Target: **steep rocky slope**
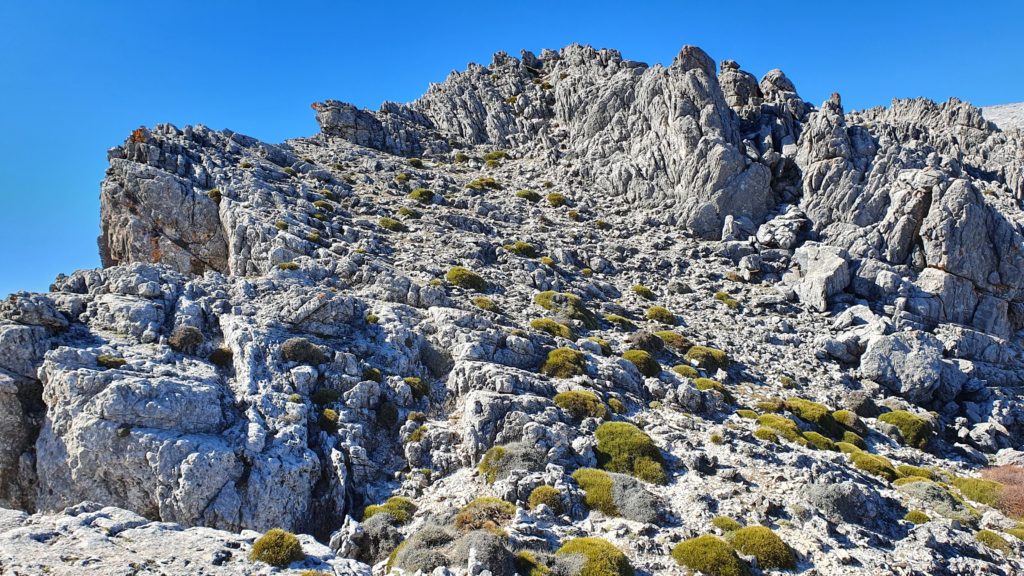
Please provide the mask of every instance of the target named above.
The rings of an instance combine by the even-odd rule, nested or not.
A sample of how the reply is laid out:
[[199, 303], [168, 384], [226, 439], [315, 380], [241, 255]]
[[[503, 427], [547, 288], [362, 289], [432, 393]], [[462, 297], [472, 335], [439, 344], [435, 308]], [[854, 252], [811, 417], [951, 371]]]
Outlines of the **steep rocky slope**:
[[[572, 539], [600, 536], [626, 555], [611, 565], [648, 574], [706, 572], [794, 570], [810, 574], [1013, 574], [1021, 571], [1024, 476], [1021, 331], [1024, 326], [1024, 141], [1019, 131], [1001, 131], [968, 103], [897, 99], [891, 107], [846, 113], [837, 94], [815, 109], [778, 69], [758, 80], [730, 60], [717, 67], [702, 50], [686, 46], [667, 68], [625, 60], [616, 52], [575, 45], [456, 72], [411, 104], [388, 103], [372, 113], [335, 100], [313, 104], [321, 133], [277, 145], [201, 126], [140, 128], [111, 152], [101, 194], [102, 268], [59, 277], [48, 294], [17, 294], [0, 304], [0, 505], [17, 510], [0, 515], [0, 565], [18, 573], [106, 573], [131, 562], [135, 573], [266, 573], [268, 565], [246, 559], [258, 533], [277, 527], [308, 534], [292, 569], [352, 573], [394, 571], [588, 574], [602, 544]], [[771, 528], [785, 544], [775, 558], [761, 551], [719, 516]], [[722, 545], [716, 566], [697, 565], [686, 549]], [[688, 540], [711, 533], [725, 541]]]

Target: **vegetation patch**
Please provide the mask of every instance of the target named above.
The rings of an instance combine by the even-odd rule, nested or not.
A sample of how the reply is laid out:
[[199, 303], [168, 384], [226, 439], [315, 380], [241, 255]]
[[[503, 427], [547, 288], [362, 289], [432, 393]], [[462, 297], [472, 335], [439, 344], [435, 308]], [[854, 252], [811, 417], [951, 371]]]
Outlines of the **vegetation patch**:
[[116, 369], [124, 366], [127, 362], [124, 358], [107, 354], [99, 354], [96, 361], [98, 366], [109, 369]]
[[811, 445], [820, 450], [836, 451], [837, 449], [835, 444], [832, 440], [821, 434], [813, 431], [806, 431], [802, 435]]
[[784, 405], [785, 409], [794, 414], [804, 421], [815, 425], [827, 434], [834, 437], [839, 437], [842, 432], [841, 427], [837, 424], [833, 418], [830, 409], [823, 404], [800, 398], [793, 397], [786, 399]]
[[530, 325], [535, 330], [546, 333], [554, 337], [558, 337], [570, 340], [574, 340], [574, 335], [572, 329], [567, 325], [550, 318], [540, 318], [531, 320]]
[[724, 304], [731, 309], [736, 309], [739, 307], [739, 303], [736, 299], [732, 298], [729, 294], [723, 291], [719, 291], [714, 294], [714, 299]]
[[604, 404], [595, 393], [583, 390], [575, 390], [558, 393], [554, 398], [554, 402], [556, 406], [569, 413], [572, 418], [579, 420], [588, 417], [605, 418], [607, 414], [607, 410]]
[[556, 514], [561, 514], [562, 510], [562, 501], [561, 492], [556, 488], [546, 485], [540, 485], [533, 489], [528, 498], [528, 504], [531, 510], [536, 508], [542, 504], [547, 506]]
[[933, 433], [931, 425], [928, 421], [905, 410], [895, 410], [879, 416], [879, 420], [895, 426], [899, 429], [904, 442], [906, 444], [923, 450], [927, 445]]
[[286, 361], [295, 362], [303, 364], [316, 365], [323, 364], [327, 359], [323, 351], [317, 346], [304, 338], [298, 337], [294, 337], [285, 341], [281, 347], [281, 352], [282, 356]]
[[585, 559], [579, 576], [633, 576], [634, 570], [625, 554], [609, 542], [603, 539], [595, 537], [586, 537], [569, 540], [556, 552], [556, 555], [580, 555]]
[[476, 296], [470, 301], [478, 308], [490, 312], [497, 313], [501, 312], [500, 308], [494, 300], [485, 296]]
[[692, 343], [684, 336], [673, 330], [662, 330], [654, 332], [654, 335], [661, 339], [664, 343], [665, 346], [679, 353], [683, 353], [691, 347]]
[[731, 393], [726, 389], [724, 385], [716, 380], [708, 378], [696, 378], [693, 382], [695, 387], [700, 391], [714, 390], [719, 392], [727, 402], [732, 403], [735, 401]]
[[617, 314], [608, 314], [604, 317], [606, 321], [617, 326], [622, 330], [631, 331], [636, 329], [637, 327], [632, 321], [625, 317]]
[[677, 563], [691, 570], [698, 571], [710, 576], [746, 576], [750, 574], [748, 566], [738, 556], [732, 546], [720, 538], [710, 535], [705, 535], [679, 542], [670, 553]]
[[544, 453], [538, 448], [519, 442], [498, 446], [494, 446], [485, 453], [478, 466], [478, 470], [483, 474], [486, 482], [492, 485], [495, 481], [505, 479], [512, 470], [526, 470], [531, 472], [543, 470], [546, 462]]
[[672, 371], [681, 376], [692, 379], [699, 377], [699, 373], [696, 369], [691, 366], [684, 364], [680, 364], [672, 367]]
[[663, 324], [671, 326], [677, 325], [676, 318], [674, 314], [666, 308], [661, 306], [652, 306], [646, 310], [645, 317], [648, 319]]
[[489, 496], [483, 496], [475, 499], [460, 510], [455, 519], [455, 527], [461, 530], [467, 531], [485, 529], [495, 529], [509, 522], [516, 509], [515, 505], [498, 498]]
[[573, 320], [580, 321], [587, 329], [596, 329], [599, 324], [596, 316], [586, 308], [581, 298], [573, 294], [550, 291], [543, 291], [534, 296], [533, 301], [536, 305], [546, 310], [554, 312]]
[[406, 377], [402, 380], [410, 387], [414, 398], [418, 399], [429, 395], [430, 389], [429, 385], [420, 378], [419, 377], [409, 376], [411, 377]]
[[763, 427], [769, 428], [788, 441], [798, 444], [805, 447], [809, 443], [803, 436], [798, 426], [793, 420], [777, 414], [763, 414], [757, 418], [756, 422]]
[[557, 348], [549, 352], [545, 361], [540, 368], [540, 373], [556, 378], [569, 378], [576, 376], [585, 374], [586, 360], [585, 354], [579, 351], [564, 347]]
[[550, 206], [558, 208], [567, 204], [567, 198], [563, 194], [556, 192], [551, 192], [546, 197], [548, 202]]
[[636, 284], [631, 287], [631, 291], [641, 297], [647, 300], [654, 300], [656, 297], [655, 293], [649, 288], [641, 284]]
[[515, 193], [517, 198], [523, 199], [528, 201], [534, 203], [538, 202], [541, 198], [540, 194], [534, 191], [530, 190], [520, 190]]
[[865, 452], [850, 453], [850, 457], [855, 467], [876, 476], [881, 477], [891, 482], [898, 478], [898, 473], [889, 460], [883, 457]]
[[1000, 551], [1005, 555], [1009, 555], [1012, 551], [1012, 547], [1008, 541], [997, 533], [990, 530], [979, 530], [975, 535], [975, 539], [979, 542], [990, 548]]
[[668, 480], [662, 465], [663, 460], [662, 455], [649, 436], [634, 425], [626, 422], [607, 422], [600, 425], [595, 432], [597, 443], [595, 449], [598, 465], [604, 470], [628, 474], [651, 483], [662, 484]]
[[735, 531], [731, 535], [731, 540], [734, 547], [742, 554], [756, 557], [760, 568], [791, 570], [796, 567], [796, 559], [790, 547], [772, 530], [763, 526], [748, 526]]
[[435, 195], [434, 191], [424, 188], [415, 188], [409, 195], [410, 198], [422, 204], [428, 204], [434, 201]]
[[712, 520], [712, 525], [717, 528], [726, 532], [732, 532], [738, 530], [743, 527], [740, 523], [728, 516], [719, 515], [714, 517]]
[[249, 556], [250, 560], [262, 562], [277, 567], [285, 567], [294, 562], [304, 559], [304, 555], [301, 544], [295, 535], [281, 529], [275, 528], [268, 531], [255, 541]]
[[609, 516], [619, 516], [619, 512], [612, 497], [613, 481], [611, 476], [605, 471], [591, 468], [579, 468], [572, 474], [572, 478], [585, 491], [584, 502], [590, 509], [598, 510]]
[[524, 241], [517, 241], [513, 243], [504, 245], [503, 248], [507, 251], [518, 256], [531, 258], [536, 257], [537, 253], [535, 247], [531, 244]]
[[401, 222], [395, 219], [388, 217], [382, 217], [378, 220], [378, 224], [385, 229], [394, 232], [403, 232], [407, 230], [406, 226]]
[[446, 275], [446, 279], [449, 283], [462, 288], [471, 290], [482, 291], [487, 288], [487, 283], [480, 275], [462, 266], [455, 266], [448, 271]]
[[650, 377], [656, 377], [662, 370], [661, 365], [654, 358], [651, 354], [643, 350], [637, 350], [629, 350], [623, 353], [622, 357], [636, 366], [639, 371], [645, 376]]
[[395, 496], [388, 499], [385, 503], [377, 505], [371, 505], [366, 507], [363, 514], [363, 522], [378, 514], [385, 514], [389, 515], [394, 519], [394, 523], [398, 525], [405, 525], [410, 521], [417, 508], [415, 504], [407, 498]]
[[923, 524], [929, 522], [930, 518], [927, 514], [920, 510], [915, 509], [907, 512], [903, 519], [908, 522], [912, 523], [916, 525]]
[[685, 353], [685, 358], [698, 367], [705, 370], [712, 370], [724, 369], [728, 364], [728, 356], [726, 352], [718, 349], [698, 345], [694, 345]]
[[994, 507], [996, 507], [999, 501], [999, 497], [1004, 485], [995, 481], [977, 478], [963, 477], [953, 478], [951, 483], [960, 491], [962, 495], [972, 501]]
[[500, 190], [504, 187], [492, 177], [482, 177], [474, 180], [467, 184], [466, 188], [467, 188], [479, 191], [486, 189]]

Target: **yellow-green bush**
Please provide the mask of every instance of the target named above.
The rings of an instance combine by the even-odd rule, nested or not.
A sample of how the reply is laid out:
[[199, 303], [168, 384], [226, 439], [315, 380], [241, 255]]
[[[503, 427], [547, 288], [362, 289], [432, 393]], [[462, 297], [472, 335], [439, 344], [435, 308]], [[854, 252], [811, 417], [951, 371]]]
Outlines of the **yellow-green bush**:
[[474, 180], [467, 184], [466, 188], [472, 189], [478, 191], [486, 188], [500, 190], [504, 187], [492, 177], [482, 177]]
[[626, 411], [626, 407], [623, 402], [616, 398], [610, 398], [607, 403], [612, 412], [616, 414], [624, 414]]
[[556, 192], [552, 192], [547, 195], [547, 200], [550, 206], [555, 207], [559, 207], [564, 206], [567, 202], [567, 198], [563, 194]]
[[649, 288], [640, 284], [631, 286], [631, 291], [643, 298], [647, 300], [654, 300], [656, 296], [653, 291]]
[[555, 337], [559, 337], [570, 340], [574, 339], [574, 335], [571, 328], [567, 325], [550, 318], [540, 318], [531, 320], [530, 325], [533, 329], [543, 332]]
[[835, 421], [832, 416], [831, 411], [825, 405], [805, 399], [794, 397], [786, 399], [784, 405], [787, 410], [797, 416], [804, 421], [818, 426], [822, 431], [831, 436], [836, 437], [840, 437], [842, 433], [842, 429]]
[[607, 410], [604, 404], [597, 395], [590, 391], [580, 390], [573, 390], [556, 394], [554, 401], [555, 405], [569, 413], [571, 417], [577, 420], [588, 417], [605, 418], [607, 414]]
[[869, 473], [886, 479], [891, 482], [898, 478], [898, 473], [889, 460], [881, 456], [875, 455], [865, 452], [850, 453], [850, 457], [855, 467]]
[[605, 422], [599, 426], [595, 432], [597, 443], [595, 450], [599, 467], [609, 471], [630, 474], [644, 481], [661, 484], [667, 480], [662, 464], [663, 459], [660, 452], [649, 436], [634, 425], [624, 422]]
[[670, 348], [678, 352], [684, 352], [690, 348], [693, 344], [686, 337], [673, 330], [662, 330], [654, 332], [654, 335], [661, 339], [666, 347]]
[[758, 415], [755, 411], [747, 409], [739, 409], [734, 412], [738, 416], [745, 419], [756, 420]]
[[727, 293], [723, 291], [719, 291], [714, 294], [714, 299], [724, 304], [731, 309], [737, 309], [739, 306], [739, 302], [733, 298]]
[[268, 531], [255, 541], [249, 556], [250, 560], [263, 562], [276, 567], [284, 567], [305, 557], [301, 544], [295, 535], [281, 529], [275, 528]]
[[414, 398], [420, 398], [429, 394], [430, 389], [428, 384], [418, 377], [407, 377], [402, 380], [411, 388]]
[[983, 479], [967, 477], [958, 477], [953, 479], [951, 483], [969, 500], [990, 506], [996, 506], [999, 500], [999, 496], [1003, 488], [1002, 484], [995, 481]]
[[693, 382], [695, 387], [700, 391], [713, 390], [717, 391], [722, 395], [726, 402], [733, 403], [734, 399], [731, 393], [726, 389], [724, 385], [716, 380], [708, 378], [696, 378]]
[[546, 576], [552, 571], [537, 559], [537, 557], [532, 553], [526, 550], [517, 552], [514, 561], [516, 572], [521, 576]]
[[852, 454], [854, 453], [863, 452], [863, 449], [853, 444], [844, 441], [840, 441], [835, 443], [837, 449], [841, 452], [845, 454]]
[[636, 366], [639, 371], [645, 376], [650, 377], [654, 377], [658, 375], [662, 369], [659, 363], [655, 360], [651, 354], [643, 350], [629, 350], [623, 353], [622, 357]]
[[803, 446], [807, 445], [807, 441], [803, 436], [798, 426], [793, 420], [777, 414], [763, 414], [757, 418], [756, 422], [760, 425], [771, 429], [779, 435], [789, 441]]
[[546, 485], [540, 485], [533, 489], [528, 498], [528, 503], [531, 510], [542, 504], [547, 506], [558, 515], [562, 512], [562, 503], [561, 492], [556, 488]]
[[469, 531], [488, 528], [495, 528], [505, 524], [510, 520], [516, 509], [515, 505], [498, 498], [489, 496], [483, 496], [475, 499], [461, 509], [455, 519], [455, 527], [461, 530]]
[[556, 312], [568, 318], [579, 321], [588, 329], [593, 329], [599, 326], [597, 317], [587, 309], [580, 297], [569, 293], [561, 293], [549, 290], [541, 292], [535, 295], [533, 300], [536, 305], [547, 310]]
[[630, 331], [636, 329], [636, 325], [626, 317], [616, 314], [607, 314], [604, 319], [610, 323], [617, 325], [621, 329]]
[[863, 438], [856, 433], [848, 430], [845, 430], [842, 435], [842, 442], [848, 443], [853, 445], [863, 450], [867, 448], [866, 443]]
[[732, 545], [742, 554], [755, 557], [761, 569], [779, 569], [790, 570], [796, 567], [795, 557], [789, 546], [776, 534], [769, 528], [762, 526], [748, 526], [735, 531], [731, 535]]
[[585, 374], [586, 358], [582, 352], [568, 348], [562, 347], [553, 350], [549, 352], [545, 361], [540, 368], [540, 373], [556, 378], [570, 378], [574, 376]]
[[904, 477], [919, 477], [931, 480], [933, 479], [933, 472], [927, 468], [903, 464], [896, 466], [897, 473]]
[[813, 431], [807, 431], [802, 434], [806, 440], [808, 440], [816, 449], [833, 451], [837, 450], [835, 443], [830, 439], [821, 434]]
[[101, 354], [96, 358], [97, 365], [104, 368], [113, 369], [119, 368], [125, 365], [127, 362], [124, 358], [106, 354]]
[[415, 504], [407, 498], [394, 496], [390, 498], [383, 504], [367, 506], [364, 511], [363, 518], [363, 522], [378, 514], [389, 514], [399, 526], [406, 524], [410, 521], [417, 508]]
[[747, 565], [737, 555], [733, 547], [720, 538], [709, 535], [705, 535], [679, 542], [670, 553], [677, 563], [692, 570], [699, 571], [709, 576], [746, 576], [750, 573]]
[[725, 368], [728, 364], [728, 357], [727, 353], [721, 350], [705, 346], [695, 345], [690, 348], [685, 355], [686, 359], [696, 364], [699, 368], [707, 370], [715, 370]]
[[606, 540], [595, 537], [586, 537], [569, 540], [556, 552], [556, 555], [582, 555], [585, 559], [584, 563], [580, 572], [580, 576], [633, 576], [634, 569], [623, 552]]
[[779, 439], [778, 434], [773, 429], [763, 426], [756, 428], [753, 434], [755, 437], [763, 441], [774, 443], [778, 443]]
[[494, 300], [485, 296], [477, 296], [472, 298], [472, 302], [476, 307], [489, 312], [500, 313], [500, 308]]
[[712, 522], [713, 526], [726, 532], [732, 532], [740, 529], [743, 526], [738, 522], [730, 517], [722, 515], [713, 517]]
[[1006, 555], [1009, 555], [1013, 549], [1007, 540], [994, 531], [982, 529], [975, 534], [975, 539], [988, 547], [999, 551]]
[[486, 289], [487, 285], [486, 281], [478, 274], [462, 266], [455, 266], [448, 271], [446, 275], [446, 280], [452, 284], [466, 289], [479, 290], [477, 291]]
[[518, 190], [515, 195], [519, 198], [524, 199], [530, 202], [535, 203], [541, 199], [541, 195], [535, 191], [527, 190]]
[[536, 257], [537, 253], [535, 247], [530, 243], [523, 241], [517, 241], [513, 243], [504, 245], [503, 248], [507, 251], [518, 256], [530, 258]]
[[696, 369], [691, 366], [684, 364], [680, 364], [672, 367], [672, 371], [684, 377], [692, 379], [699, 377], [699, 373]]
[[648, 319], [663, 324], [671, 326], [676, 325], [676, 317], [671, 311], [664, 307], [660, 306], [651, 306], [646, 310], [645, 317]]
[[895, 410], [878, 416], [879, 420], [895, 426], [899, 429], [904, 441], [907, 445], [922, 449], [926, 447], [932, 434], [932, 427], [928, 421], [905, 410]]
[[429, 189], [421, 188], [415, 188], [409, 195], [410, 198], [422, 204], [427, 204], [432, 202], [435, 197], [435, 193]]
[[613, 481], [610, 475], [606, 471], [590, 468], [579, 468], [571, 476], [584, 492], [584, 503], [591, 509], [597, 510], [609, 516], [619, 516], [619, 512], [612, 497]]
[[927, 514], [920, 510], [912, 510], [907, 512], [903, 519], [908, 522], [912, 523], [916, 525], [926, 523], [930, 521], [930, 518]]

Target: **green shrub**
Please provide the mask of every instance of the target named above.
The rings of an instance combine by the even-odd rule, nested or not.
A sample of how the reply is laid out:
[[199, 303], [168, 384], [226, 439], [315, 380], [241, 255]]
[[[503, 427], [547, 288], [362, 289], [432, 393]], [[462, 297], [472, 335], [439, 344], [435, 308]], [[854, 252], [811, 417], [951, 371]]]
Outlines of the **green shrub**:
[[517, 241], [513, 243], [504, 245], [504, 249], [511, 253], [519, 256], [531, 258], [536, 257], [537, 252], [533, 245], [524, 241]]
[[381, 217], [378, 221], [379, 225], [383, 228], [395, 232], [403, 232], [407, 230], [406, 226], [401, 222], [395, 219], [387, 217]]
[[709, 535], [704, 535], [678, 543], [670, 553], [677, 563], [692, 570], [701, 572], [709, 576], [746, 576], [750, 573], [748, 567], [737, 555], [732, 546], [720, 538]]
[[803, 437], [812, 445], [816, 448], [821, 450], [836, 451], [837, 449], [835, 443], [830, 439], [819, 433], [812, 431], [807, 431], [803, 433]]
[[762, 412], [769, 413], [777, 413], [781, 412], [784, 406], [784, 402], [780, 399], [776, 398], [772, 398], [760, 401], [755, 403], [755, 407]]
[[807, 440], [803, 436], [797, 424], [792, 420], [783, 416], [775, 414], [763, 414], [757, 418], [756, 422], [760, 425], [772, 429], [780, 436], [791, 442], [804, 446], [808, 444]]
[[850, 453], [850, 457], [855, 467], [869, 473], [886, 479], [891, 482], [898, 478], [898, 473], [887, 459], [881, 456], [875, 455], [865, 452]]
[[297, 175], [297, 171], [293, 168], [289, 167], [286, 167], [282, 169], [286, 174], [293, 177]]
[[895, 410], [879, 416], [879, 420], [895, 426], [899, 429], [904, 442], [908, 445], [923, 450], [927, 445], [933, 432], [930, 423], [926, 420], [907, 411], [903, 410]]
[[485, 296], [476, 296], [470, 301], [477, 307], [483, 310], [496, 313], [500, 313], [500, 308], [493, 299]]
[[567, 325], [550, 318], [541, 318], [530, 321], [530, 327], [538, 331], [543, 332], [555, 337], [560, 337], [569, 340], [574, 340], [574, 335], [571, 328]]
[[389, 514], [397, 525], [404, 525], [411, 521], [413, 515], [417, 509], [416, 505], [409, 499], [402, 497], [395, 496], [388, 499], [385, 503], [377, 505], [371, 505], [366, 507], [363, 514], [363, 522], [378, 514]]
[[454, 161], [457, 163], [462, 163], [468, 161], [469, 158], [465, 153], [461, 152], [457, 152], [454, 157]]
[[626, 408], [624, 404], [619, 399], [615, 398], [610, 398], [607, 403], [609, 408], [616, 414], [623, 414], [626, 412]]
[[543, 256], [539, 258], [539, 262], [545, 266], [552, 267], [555, 265], [555, 262], [551, 257], [547, 256]]
[[739, 409], [734, 413], [738, 416], [745, 419], [756, 420], [758, 415], [755, 411], [747, 409]]
[[462, 266], [455, 266], [448, 271], [446, 275], [446, 279], [449, 283], [462, 288], [471, 290], [482, 291], [487, 288], [487, 283], [480, 275]]
[[761, 426], [754, 431], [753, 435], [757, 438], [763, 441], [774, 443], [778, 443], [779, 439], [778, 434], [772, 429], [767, 427]]
[[492, 484], [498, 480], [504, 479], [513, 470], [541, 471], [546, 463], [546, 455], [534, 446], [516, 442], [502, 446], [494, 446], [487, 451], [478, 465], [478, 469], [488, 484]]
[[919, 477], [931, 480], [933, 479], [933, 472], [927, 468], [903, 464], [896, 466], [897, 473], [904, 477]]
[[303, 364], [316, 365], [322, 364], [327, 361], [327, 357], [319, 347], [304, 338], [295, 337], [287, 340], [281, 345], [281, 353], [284, 360]]
[[405, 183], [410, 179], [410, 175], [408, 173], [402, 172], [403, 173], [398, 173], [394, 178], [395, 181], [399, 183]]
[[742, 526], [739, 522], [727, 516], [720, 515], [714, 517], [712, 520], [712, 525], [719, 529], [723, 530], [725, 532], [732, 532], [740, 529]]
[[661, 339], [666, 347], [670, 348], [678, 352], [685, 352], [692, 344], [689, 339], [675, 331], [671, 330], [662, 330], [654, 332], [654, 335]]
[[699, 373], [696, 369], [691, 366], [683, 364], [679, 364], [672, 367], [672, 371], [684, 377], [692, 379], [699, 377]]
[[655, 360], [651, 354], [643, 350], [637, 350], [628, 350], [622, 354], [622, 358], [634, 364], [643, 375], [649, 377], [656, 377], [662, 370], [661, 365]]
[[837, 410], [832, 413], [832, 419], [839, 424], [859, 434], [866, 433], [866, 427], [857, 415], [853, 411], [842, 409], [844, 410]]
[[733, 298], [727, 293], [723, 291], [719, 291], [714, 294], [714, 299], [724, 304], [731, 309], [737, 309], [739, 306], [739, 302]]
[[268, 531], [254, 542], [249, 558], [253, 561], [259, 561], [277, 567], [284, 567], [294, 562], [304, 559], [304, 555], [301, 544], [295, 535], [281, 529], [275, 528]]
[[1001, 551], [1004, 555], [1009, 555], [1013, 550], [1013, 549], [1009, 542], [997, 533], [990, 530], [979, 530], [975, 535], [975, 539], [979, 542], [990, 548]]
[[545, 361], [540, 368], [541, 373], [554, 378], [570, 378], [574, 376], [586, 374], [586, 356], [581, 352], [568, 348], [557, 348], [549, 352]]
[[777, 535], [769, 528], [762, 526], [748, 526], [735, 531], [731, 536], [733, 546], [742, 554], [755, 557], [761, 569], [776, 569], [791, 570], [796, 567], [796, 559], [790, 547]]
[[908, 522], [912, 523], [916, 525], [926, 523], [930, 521], [930, 518], [927, 514], [920, 510], [912, 510], [907, 512], [903, 519]]
[[284, 231], [288, 229], [288, 225], [285, 221], [281, 220], [277, 220], [275, 223], [275, 227], [279, 230]]
[[467, 184], [466, 188], [467, 188], [479, 191], [485, 189], [485, 188], [499, 190], [504, 187], [492, 177], [482, 177], [474, 180]]
[[843, 432], [842, 437], [842, 441], [846, 443], [851, 444], [863, 450], [867, 448], [866, 442], [857, 434], [848, 430]]
[[641, 297], [647, 300], [654, 300], [656, 296], [653, 291], [649, 288], [640, 284], [631, 286], [631, 291]]
[[216, 203], [219, 204], [222, 198], [222, 192], [217, 188], [213, 188], [207, 192], [207, 196]]
[[411, 376], [409, 377], [405, 377], [403, 380], [411, 389], [413, 396], [418, 399], [423, 397], [429, 395], [430, 389], [429, 385], [420, 378]]
[[861, 452], [863, 452], [863, 449], [851, 443], [840, 441], [835, 443], [837, 449], [841, 452], [845, 454], [851, 454]]
[[573, 320], [581, 322], [586, 328], [591, 329], [597, 328], [599, 324], [596, 316], [587, 309], [580, 297], [569, 293], [562, 293], [548, 290], [535, 294], [532, 300], [536, 305], [547, 310], [554, 312]]
[[731, 393], [727, 390], [723, 384], [713, 379], [707, 378], [696, 378], [693, 382], [695, 387], [700, 391], [713, 390], [717, 391], [722, 395], [726, 402], [733, 403], [734, 399]]
[[561, 492], [556, 488], [546, 485], [540, 485], [533, 489], [528, 498], [528, 503], [531, 510], [536, 508], [542, 504], [548, 506], [554, 513], [559, 514], [562, 512]]
[[507, 155], [506, 151], [502, 150], [497, 150], [486, 153], [482, 156], [485, 161], [494, 160], [501, 160], [506, 159]]
[[663, 324], [672, 326], [676, 325], [676, 318], [674, 314], [666, 308], [659, 306], [653, 306], [647, 309], [645, 316], [649, 320], [655, 321]]
[[555, 555], [580, 555], [585, 559], [579, 576], [633, 576], [634, 569], [623, 552], [606, 540], [595, 537], [574, 538], [567, 542], [557, 551]]
[[321, 412], [319, 419], [319, 424], [321, 428], [328, 432], [334, 433], [338, 430], [339, 415], [337, 411], [329, 408], [325, 408]]
[[552, 571], [539, 561], [533, 553], [524, 550], [517, 552], [514, 561], [516, 573], [522, 576], [546, 576]]
[[548, 202], [550, 206], [555, 207], [559, 207], [564, 206], [567, 202], [567, 198], [563, 194], [556, 192], [551, 192], [546, 197]]
[[573, 390], [556, 394], [554, 398], [554, 402], [556, 406], [569, 413], [572, 418], [579, 420], [588, 417], [605, 418], [607, 414], [606, 408], [597, 395], [592, 392], [583, 390]]
[[115, 369], [124, 366], [127, 362], [124, 358], [107, 354], [99, 354], [96, 361], [98, 366], [109, 369]]
[[613, 481], [610, 475], [606, 471], [590, 468], [579, 468], [572, 474], [572, 478], [585, 491], [584, 502], [590, 509], [597, 510], [609, 516], [619, 516], [619, 512], [612, 497]]
[[607, 314], [604, 319], [609, 323], [617, 325], [621, 329], [629, 331], [636, 329], [636, 325], [626, 317], [616, 314]]
[[323, 212], [333, 211], [334, 206], [331, 202], [324, 200], [315, 200], [312, 204], [320, 210], [325, 211]]
[[728, 357], [725, 351], [705, 346], [695, 345], [690, 348], [685, 355], [686, 359], [695, 364], [700, 368], [706, 370], [713, 370], [724, 369], [728, 364]]
[[434, 201], [435, 195], [433, 191], [423, 188], [415, 188], [409, 195], [410, 198], [422, 204], [428, 204]]
[[455, 519], [455, 527], [462, 530], [469, 531], [497, 527], [507, 523], [515, 512], [516, 506], [499, 498], [488, 496], [483, 496], [475, 499], [461, 509]]
[[815, 425], [827, 434], [834, 437], [840, 437], [842, 433], [841, 427], [835, 421], [832, 417], [831, 412], [825, 405], [801, 398], [793, 397], [786, 399], [784, 405], [787, 410], [797, 416], [804, 421]]
[[1000, 494], [1003, 489], [1003, 485], [998, 482], [984, 479], [965, 477], [958, 477], [953, 479], [951, 483], [967, 498], [972, 501], [995, 507], [998, 503]]
[[379, 368], [372, 367], [365, 367], [362, 372], [362, 379], [365, 381], [369, 381], [382, 382], [383, 376]]
[[595, 432], [597, 443], [595, 449], [598, 465], [605, 470], [633, 475], [641, 480], [662, 485], [667, 479], [662, 465], [663, 459], [660, 452], [649, 436], [634, 425], [624, 422], [605, 422], [599, 426]]
[[541, 198], [540, 194], [534, 191], [528, 190], [520, 190], [515, 193], [516, 197], [527, 200], [528, 201], [534, 203], [538, 202]]
[[607, 356], [611, 355], [612, 352], [611, 347], [608, 341], [603, 339], [596, 336], [590, 336], [586, 340], [597, 343], [600, 346], [602, 355]]
[[401, 217], [407, 219], [420, 219], [423, 215], [418, 211], [408, 207], [403, 206], [398, 209], [397, 214]]
[[420, 169], [424, 168], [424, 164], [422, 160], [418, 158], [410, 158], [408, 161], [410, 165], [415, 168]]
[[1019, 540], [1024, 541], [1024, 524], [1018, 524], [1016, 527], [1004, 530], [1005, 532], [1013, 536]]

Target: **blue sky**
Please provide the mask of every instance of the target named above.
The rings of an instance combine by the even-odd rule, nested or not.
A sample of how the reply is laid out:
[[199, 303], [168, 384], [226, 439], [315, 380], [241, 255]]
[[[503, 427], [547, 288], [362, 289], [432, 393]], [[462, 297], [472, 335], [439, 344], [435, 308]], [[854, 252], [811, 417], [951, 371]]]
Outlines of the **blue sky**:
[[757, 76], [776, 66], [787, 72], [805, 99], [817, 104], [838, 90], [848, 109], [887, 104], [894, 97], [926, 96], [938, 100], [955, 95], [979, 105], [1024, 101], [1024, 50], [1020, 47], [1024, 10], [1017, 2], [784, 2], [642, 2], [567, 1], [527, 2], [350, 2], [178, 0], [174, 2], [5, 0], [0, 8], [0, 297], [20, 289], [44, 291], [58, 273], [99, 266], [95, 240], [99, 229], [98, 189], [106, 166], [106, 149], [121, 143], [134, 127], [165, 122], [227, 128], [273, 142], [317, 132], [310, 103], [331, 97], [375, 109], [384, 100], [409, 101], [470, 61], [489, 63], [492, 52], [558, 48], [574, 41], [619, 49], [627, 59], [667, 64], [683, 44], [701, 45], [715, 60], [732, 58]]

